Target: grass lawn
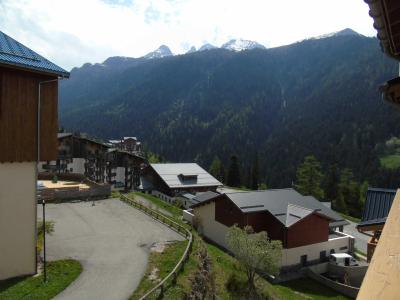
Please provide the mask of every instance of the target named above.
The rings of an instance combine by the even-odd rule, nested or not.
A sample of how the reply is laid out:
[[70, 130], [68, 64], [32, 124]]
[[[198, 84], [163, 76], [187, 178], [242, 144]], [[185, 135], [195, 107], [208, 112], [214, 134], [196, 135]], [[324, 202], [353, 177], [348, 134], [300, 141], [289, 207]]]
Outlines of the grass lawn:
[[359, 218], [354, 217], [335, 211], [339, 214], [344, 218], [355, 223], [358, 223], [362, 220]]
[[126, 195], [129, 196], [134, 196], [136, 195], [141, 196], [160, 208], [161, 208], [171, 213], [174, 218], [180, 220], [182, 216], [182, 210], [178, 207], [174, 205], [168, 203], [154, 196], [147, 194], [139, 192], [132, 192]]
[[[142, 296], [149, 290], [155, 286], [171, 272], [178, 262], [183, 254], [187, 245], [188, 241], [180, 241], [167, 245], [162, 253], [154, 252], [150, 253], [149, 259], [146, 271], [139, 285], [130, 299], [138, 299]], [[156, 278], [152, 280], [149, 276], [155, 274]], [[159, 269], [155, 272], [155, 268]]]
[[308, 278], [302, 278], [300, 279], [294, 280], [284, 283], [277, 285], [273, 285], [274, 290], [279, 299], [305, 299], [326, 300], [324, 299], [338, 300], [351, 299], [345, 296], [339, 294], [335, 291], [328, 288]]
[[387, 169], [395, 169], [400, 168], [400, 154], [392, 154], [394, 155], [390, 155], [384, 156], [380, 158], [380, 162], [383, 167]]
[[4, 300], [13, 299], [27, 299], [32, 300], [36, 299], [41, 300], [51, 299], [62, 291], [72, 282], [78, 277], [82, 270], [81, 264], [77, 261], [68, 259], [69, 260], [60, 260], [47, 263], [47, 282], [43, 283], [43, 275], [35, 277], [27, 277], [7, 280], [5, 281], [0, 281], [0, 299]]
[[[217, 299], [227, 300], [238, 299], [247, 299], [249, 298], [239, 292], [237, 288], [246, 286], [246, 276], [243, 270], [241, 270], [235, 258], [229, 255], [218, 247], [209, 243], [205, 243], [209, 255], [212, 261], [212, 271], [214, 275], [217, 294]], [[339, 300], [350, 299], [310, 279], [306, 278], [295, 280], [281, 284], [272, 284], [263, 278], [258, 277], [256, 284], [259, 294], [263, 299], [270, 295], [273, 299], [292, 300], [300, 300], [309, 299], [322, 300], [326, 299], [335, 300]], [[150, 256], [148, 268], [138, 288], [131, 299], [138, 299], [142, 291], [148, 290], [155, 284], [148, 280], [148, 276], [155, 266], [160, 269], [159, 278], [164, 278], [172, 269], [178, 261], [184, 250], [183, 242], [179, 242], [171, 245], [165, 250], [165, 254], [153, 253]], [[202, 241], [196, 232], [193, 232], [194, 242], [192, 251], [188, 261], [185, 265], [184, 269], [178, 276], [176, 285], [167, 287], [163, 299], [180, 299], [189, 294], [191, 290], [193, 274], [198, 270], [199, 260], [197, 253], [199, 245]], [[132, 193], [142, 196], [161, 208], [171, 213], [177, 221], [183, 224], [181, 218], [182, 210], [177, 207], [152, 196], [140, 193]], [[232, 276], [237, 281], [230, 285], [232, 286], [238, 285], [236, 289], [230, 291], [227, 287], [228, 283], [232, 281]]]

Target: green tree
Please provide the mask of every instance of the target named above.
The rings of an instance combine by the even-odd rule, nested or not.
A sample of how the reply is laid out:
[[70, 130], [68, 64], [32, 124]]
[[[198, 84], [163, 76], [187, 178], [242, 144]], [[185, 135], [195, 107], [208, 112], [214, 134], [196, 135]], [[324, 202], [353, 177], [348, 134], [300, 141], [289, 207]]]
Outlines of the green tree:
[[342, 170], [340, 176], [340, 181], [338, 187], [338, 194], [333, 208], [339, 211], [352, 216], [356, 217], [360, 217], [361, 213], [360, 191], [360, 187], [358, 183], [354, 178], [352, 171], [347, 168]]
[[362, 185], [360, 187], [360, 203], [361, 213], [363, 209], [364, 208], [366, 196], [369, 185], [370, 184], [366, 181], [364, 181]]
[[340, 178], [338, 167], [336, 163], [334, 163], [329, 166], [328, 171], [326, 175], [324, 187], [324, 191], [325, 199], [329, 201], [332, 201], [337, 198], [338, 192], [338, 186]]
[[212, 175], [221, 182], [224, 182], [225, 178], [225, 173], [223, 165], [219, 158], [216, 156], [215, 156], [210, 166], [209, 171], [211, 175]]
[[323, 189], [321, 188], [321, 184], [323, 177], [320, 164], [314, 156], [310, 155], [305, 157], [304, 161], [297, 169], [295, 189], [299, 192], [304, 195], [309, 195], [313, 196], [321, 201], [323, 199], [324, 195]]
[[239, 166], [238, 160], [237, 156], [233, 155], [232, 154], [228, 172], [227, 181], [227, 185], [229, 186], [236, 187], [240, 187], [241, 182]]
[[236, 225], [230, 227], [226, 236], [226, 241], [228, 248], [234, 255], [246, 272], [249, 288], [254, 291], [254, 282], [256, 271], [260, 270], [271, 275], [277, 275], [279, 271], [282, 253], [282, 245], [281, 241], [270, 240], [265, 231], [254, 233], [253, 229], [249, 226], [246, 226], [243, 230]]
[[258, 190], [259, 186], [259, 169], [258, 154], [256, 153], [254, 158], [251, 173], [251, 184], [250, 188], [254, 190]]

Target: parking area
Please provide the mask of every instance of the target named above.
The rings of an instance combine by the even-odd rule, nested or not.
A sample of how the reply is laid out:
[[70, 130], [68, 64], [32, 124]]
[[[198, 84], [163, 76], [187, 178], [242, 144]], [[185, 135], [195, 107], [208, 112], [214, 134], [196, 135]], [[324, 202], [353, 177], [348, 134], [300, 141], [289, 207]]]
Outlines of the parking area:
[[[183, 237], [139, 211], [116, 199], [109, 199], [94, 202], [83, 202], [56, 204], [46, 204], [46, 220], [55, 220], [55, 232], [47, 238], [47, 254], [48, 260], [55, 260], [65, 258], [72, 258], [80, 261], [83, 267], [83, 271], [76, 281], [54, 299], [127, 299], [139, 283], [146, 268], [148, 255], [150, 246], [156, 242], [179, 240], [183, 240]], [[41, 206], [38, 204], [38, 220], [42, 215]]]

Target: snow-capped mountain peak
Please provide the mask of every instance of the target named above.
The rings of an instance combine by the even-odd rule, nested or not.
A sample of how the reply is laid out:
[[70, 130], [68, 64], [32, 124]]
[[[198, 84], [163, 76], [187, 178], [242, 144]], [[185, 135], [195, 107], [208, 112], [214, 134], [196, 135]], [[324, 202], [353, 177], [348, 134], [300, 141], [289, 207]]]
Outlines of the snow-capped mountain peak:
[[160, 58], [168, 56], [172, 56], [173, 54], [169, 48], [165, 45], [161, 45], [159, 48], [152, 52], [151, 52], [144, 56], [144, 58], [149, 59]]
[[332, 37], [343, 36], [352, 36], [350, 35], [357, 36], [362, 36], [362, 35], [353, 30], [349, 28], [347, 28], [342, 30], [330, 33], [321, 35], [319, 36], [313, 37], [310, 39], [320, 39]]
[[233, 39], [229, 41], [221, 46], [221, 48], [222, 48], [234, 51], [240, 51], [258, 48], [262, 49], [266, 49], [265, 46], [262, 45], [254, 41], [247, 40], [241, 39]]

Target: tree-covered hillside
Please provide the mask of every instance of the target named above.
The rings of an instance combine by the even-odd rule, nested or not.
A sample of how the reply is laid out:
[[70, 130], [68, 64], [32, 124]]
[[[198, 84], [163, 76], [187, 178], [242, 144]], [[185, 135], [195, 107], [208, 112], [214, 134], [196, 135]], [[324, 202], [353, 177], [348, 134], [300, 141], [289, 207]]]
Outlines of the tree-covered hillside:
[[72, 71], [71, 79], [62, 82], [60, 93], [60, 125], [70, 130], [77, 130], [105, 138], [113, 138], [123, 136], [137, 136], [154, 152], [159, 154], [169, 161], [198, 161], [205, 169], [209, 167], [214, 157], [218, 155], [227, 170], [231, 155], [236, 155], [243, 175], [250, 168], [257, 152], [260, 180], [270, 187], [289, 187], [295, 179], [297, 167], [307, 155], [314, 155], [321, 163], [323, 172], [336, 162], [340, 169], [350, 168], [358, 181], [368, 180], [372, 184], [388, 185], [393, 184], [385, 182], [385, 172], [381, 169], [378, 151], [379, 146], [392, 137], [400, 135], [400, 114], [381, 101], [378, 85], [396, 76], [398, 65], [383, 54], [376, 39], [355, 35], [345, 35], [321, 39], [313, 39], [282, 47], [270, 49], [257, 49], [239, 52], [217, 49], [152, 60], [119, 58], [110, 58], [102, 64], [85, 65]]

